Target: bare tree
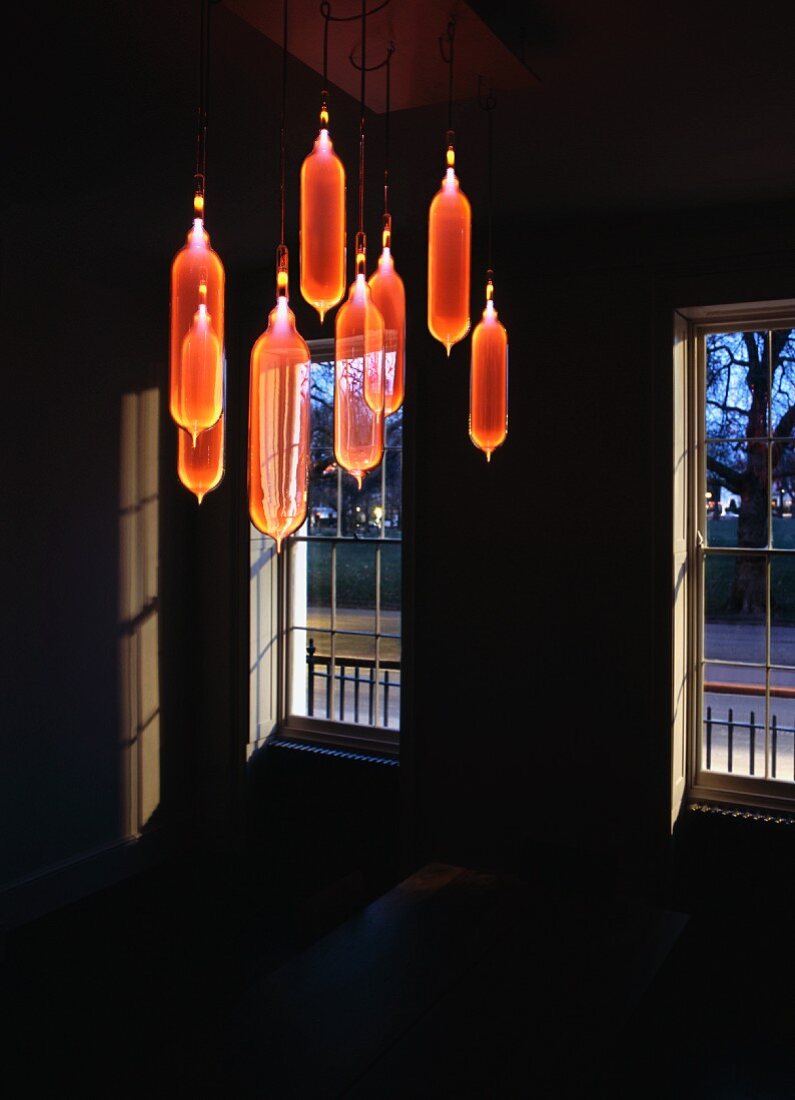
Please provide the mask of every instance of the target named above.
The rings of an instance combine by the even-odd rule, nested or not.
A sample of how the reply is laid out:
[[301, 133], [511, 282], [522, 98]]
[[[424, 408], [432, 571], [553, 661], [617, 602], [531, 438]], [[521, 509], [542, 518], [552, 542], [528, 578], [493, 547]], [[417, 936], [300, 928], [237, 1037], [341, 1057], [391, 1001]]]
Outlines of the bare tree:
[[[741, 548], [766, 547], [768, 540], [768, 519], [773, 482], [792, 475], [795, 420], [795, 331], [778, 330], [771, 332], [737, 332], [713, 334], [707, 337], [706, 420], [707, 442], [706, 464], [713, 483], [726, 488], [740, 499], [736, 545]], [[766, 594], [765, 569], [763, 559], [738, 555], [732, 587], [728, 599], [728, 611], [750, 614], [764, 613]]]

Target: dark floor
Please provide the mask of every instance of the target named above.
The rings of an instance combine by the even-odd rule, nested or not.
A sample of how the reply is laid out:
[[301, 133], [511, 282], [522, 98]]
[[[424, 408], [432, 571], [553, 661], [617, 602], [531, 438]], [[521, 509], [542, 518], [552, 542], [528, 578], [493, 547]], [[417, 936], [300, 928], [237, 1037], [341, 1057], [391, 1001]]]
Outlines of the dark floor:
[[5, 1095], [191, 1096], [317, 1098], [564, 1096], [776, 1100], [795, 1097], [792, 1068], [795, 1033], [795, 919], [782, 880], [791, 866], [789, 829], [767, 833], [761, 865], [752, 824], [712, 822], [693, 831], [689, 822], [669, 894], [689, 904], [688, 920], [652, 903], [589, 881], [556, 883], [549, 873], [534, 882], [438, 866], [368, 907], [367, 876], [349, 873], [311, 895], [254, 888], [248, 867], [189, 862], [164, 866], [13, 932], [7, 939], [3, 986], [9, 1010], [2, 1061], [5, 1080], [25, 1080]]

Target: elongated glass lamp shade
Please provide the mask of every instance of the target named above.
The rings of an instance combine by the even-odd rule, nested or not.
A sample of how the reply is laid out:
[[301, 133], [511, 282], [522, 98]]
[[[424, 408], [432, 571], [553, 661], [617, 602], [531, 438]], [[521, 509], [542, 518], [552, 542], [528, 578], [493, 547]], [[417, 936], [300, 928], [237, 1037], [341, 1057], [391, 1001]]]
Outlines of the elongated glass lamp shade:
[[475, 328], [472, 337], [470, 387], [470, 420], [469, 431], [472, 442], [484, 452], [488, 462], [493, 451], [503, 443], [507, 435], [508, 419], [508, 348], [507, 331], [500, 321], [488, 287], [486, 304], [481, 320]]
[[471, 206], [461, 189], [453, 166], [449, 164], [440, 188], [432, 201], [429, 212], [428, 247], [428, 326], [432, 335], [444, 345], [449, 357], [451, 346], [466, 336], [470, 326], [469, 300], [470, 292]]
[[210, 247], [209, 237], [203, 227], [201, 218], [195, 218], [185, 246], [175, 255], [171, 271], [170, 412], [174, 421], [194, 438], [217, 422], [223, 410], [224, 270], [220, 258]]
[[178, 471], [179, 479], [186, 488], [197, 496], [200, 505], [205, 495], [219, 485], [224, 475], [225, 419], [223, 414], [214, 425], [199, 434], [194, 445], [191, 434], [183, 429], [178, 429]]
[[250, 518], [257, 529], [273, 538], [279, 552], [284, 538], [296, 531], [305, 520], [307, 507], [310, 435], [310, 353], [307, 345], [296, 329], [294, 315], [285, 296], [278, 296], [275, 308], [270, 312], [267, 329], [257, 340], [252, 350], [250, 363], [248, 487]]
[[381, 464], [384, 447], [384, 319], [374, 303], [364, 273], [360, 271], [351, 285], [348, 298], [337, 314], [335, 324], [335, 369], [334, 434], [335, 456], [340, 466], [356, 478], [360, 488], [365, 474]]
[[370, 278], [369, 283], [373, 302], [382, 314], [384, 321], [384, 359], [385, 415], [389, 416], [402, 406], [404, 397], [406, 308], [404, 283], [396, 270], [389, 245], [384, 245], [376, 271]]
[[302, 164], [300, 175], [300, 287], [303, 298], [318, 311], [322, 323], [327, 312], [342, 299], [345, 289], [345, 170], [335, 152], [327, 129], [321, 128], [312, 150]]

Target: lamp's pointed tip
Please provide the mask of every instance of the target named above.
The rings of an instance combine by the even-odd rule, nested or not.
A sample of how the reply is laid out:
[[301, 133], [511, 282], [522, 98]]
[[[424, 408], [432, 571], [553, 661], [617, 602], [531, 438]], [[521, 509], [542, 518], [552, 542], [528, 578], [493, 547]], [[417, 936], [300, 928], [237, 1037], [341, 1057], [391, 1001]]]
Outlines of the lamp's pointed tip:
[[277, 554], [280, 554], [282, 546], [283, 539], [281, 535], [276, 535], [278, 536], [274, 536], [276, 547]]
[[446, 352], [448, 359], [450, 358], [451, 350], [452, 345], [450, 343], [446, 343], [445, 346], [446, 348]]
[[323, 324], [325, 319], [326, 311], [324, 307], [319, 307], [318, 310], [321, 325]]
[[362, 486], [363, 476], [360, 472], [354, 475], [356, 480], [358, 489], [361, 490]]
[[197, 492], [197, 496], [198, 504], [201, 505], [204, 498], [205, 494], [204, 492]]
[[486, 459], [487, 463], [490, 463], [491, 459], [491, 452], [492, 451], [488, 450], [484, 453], [486, 454]]

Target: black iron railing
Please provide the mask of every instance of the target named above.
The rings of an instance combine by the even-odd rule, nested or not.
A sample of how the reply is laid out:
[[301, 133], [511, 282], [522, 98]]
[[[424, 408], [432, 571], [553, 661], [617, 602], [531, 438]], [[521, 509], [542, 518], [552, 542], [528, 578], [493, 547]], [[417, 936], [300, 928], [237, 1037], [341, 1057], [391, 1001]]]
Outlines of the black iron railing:
[[[714, 718], [712, 706], [708, 704], [704, 721], [705, 733], [706, 765], [707, 770], [712, 770], [713, 749], [716, 739], [716, 730], [726, 729], [726, 745], [727, 765], [726, 770], [730, 773], [735, 771], [735, 753], [738, 747], [737, 731], [747, 731], [748, 763], [748, 771], [741, 774], [755, 775], [755, 753], [758, 733], [764, 743], [764, 721], [758, 722], [752, 709], [749, 713], [749, 721], [745, 722], [736, 720], [733, 707], [727, 708], [726, 717]], [[784, 778], [777, 774], [780, 740], [781, 736], [792, 736], [795, 749], [795, 726], [780, 725], [776, 715], [772, 715], [770, 733], [770, 761], [772, 778]], [[795, 751], [793, 752], [792, 767], [793, 771], [792, 778], [795, 779]], [[740, 732], [741, 740], [746, 741], [744, 733]], [[719, 770], [725, 770], [720, 765]]]
[[[321, 717], [361, 724], [376, 725], [376, 706], [382, 714], [381, 726], [389, 726], [390, 699], [395, 710], [399, 709], [400, 676], [401, 662], [397, 660], [379, 660], [377, 665], [375, 659], [336, 656], [333, 671], [331, 656], [317, 654], [314, 640], [310, 638], [307, 648], [307, 714], [311, 717]], [[320, 692], [316, 687], [316, 680], [320, 680]], [[322, 713], [317, 713], [318, 705]]]

